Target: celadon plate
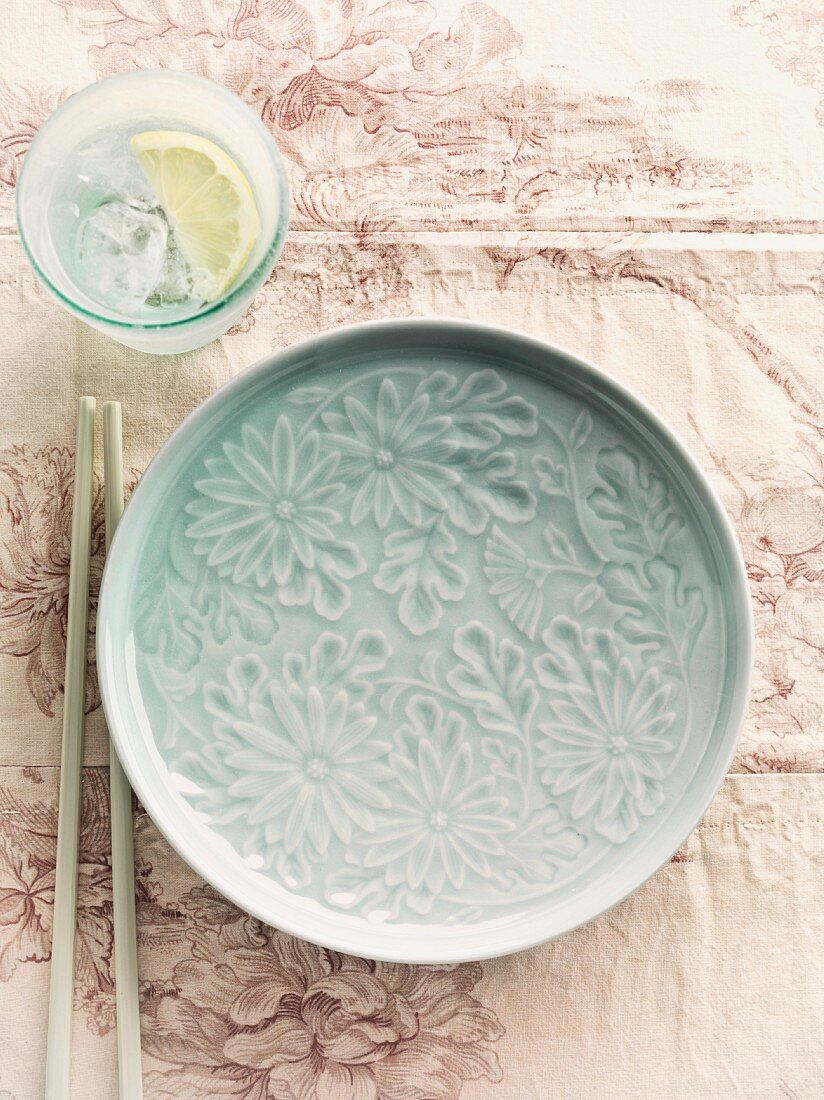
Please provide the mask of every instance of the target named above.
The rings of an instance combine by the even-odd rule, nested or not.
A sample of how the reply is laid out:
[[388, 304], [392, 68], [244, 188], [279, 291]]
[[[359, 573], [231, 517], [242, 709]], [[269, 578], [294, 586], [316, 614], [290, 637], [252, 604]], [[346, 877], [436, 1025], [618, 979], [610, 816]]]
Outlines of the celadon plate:
[[404, 321], [354, 326], [319, 336], [256, 364], [213, 395], [173, 433], [141, 481], [123, 517], [106, 567], [98, 618], [98, 659], [106, 714], [121, 760], [143, 804], [174, 847], [212, 885], [250, 913], [288, 932], [354, 954], [400, 961], [456, 961], [506, 953], [554, 937], [601, 913], [641, 884], [688, 836], [713, 798], [731, 759], [745, 703], [752, 652], [746, 578], [730, 524], [695, 463], [651, 411], [596, 369], [535, 340], [508, 331], [459, 322]]

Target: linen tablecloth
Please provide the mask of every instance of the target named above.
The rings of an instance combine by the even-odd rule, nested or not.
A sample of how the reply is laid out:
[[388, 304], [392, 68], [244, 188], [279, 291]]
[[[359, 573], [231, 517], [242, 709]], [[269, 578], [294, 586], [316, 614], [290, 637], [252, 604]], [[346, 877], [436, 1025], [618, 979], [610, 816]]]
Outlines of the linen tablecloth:
[[[757, 638], [753, 691], [734, 767], [699, 829], [667, 867], [617, 909], [556, 943], [484, 964], [422, 968], [369, 963], [298, 942], [245, 917], [196, 878], [138, 810], [135, 825], [144, 1066], [146, 1097], [334, 1100], [463, 1100], [725, 1098], [808, 1100], [824, 1095], [824, 209], [824, 11], [819, 0], [727, 0], [458, 2], [431, 0], [9, 0], [0, 14], [0, 525], [0, 1100], [30, 1100], [42, 1094], [54, 870], [75, 404], [82, 392], [124, 402], [127, 465], [134, 482], [170, 431], [213, 389], [259, 357], [318, 330], [369, 318], [435, 314], [497, 321], [538, 335], [596, 363], [645, 398], [696, 454], [736, 524], [750, 579]], [[190, 355], [158, 360], [118, 347], [61, 311], [35, 280], [23, 255], [12, 218], [15, 181], [32, 135], [65, 95], [110, 72], [159, 66], [198, 72], [226, 84], [263, 117], [288, 161], [293, 197], [291, 233], [277, 268], [244, 317], [221, 341]], [[89, 684], [78, 930], [73, 1096], [116, 1096], [106, 736], [94, 674]], [[92, 591], [99, 586], [103, 537], [102, 490], [97, 490]]]

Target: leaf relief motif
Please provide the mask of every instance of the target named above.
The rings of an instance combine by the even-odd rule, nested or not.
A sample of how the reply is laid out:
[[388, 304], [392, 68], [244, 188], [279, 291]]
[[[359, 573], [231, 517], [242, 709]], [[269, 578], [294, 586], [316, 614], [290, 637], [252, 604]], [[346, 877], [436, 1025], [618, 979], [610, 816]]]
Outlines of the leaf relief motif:
[[694, 587], [681, 588], [680, 569], [658, 557], [645, 563], [640, 573], [634, 566], [609, 563], [602, 570], [600, 583], [609, 601], [629, 609], [616, 623], [616, 628], [627, 640], [640, 648], [642, 657], [647, 664], [654, 664], [662, 671], [686, 680], [691, 657], [707, 615], [707, 606], [701, 591]]
[[193, 612], [192, 585], [183, 578], [168, 559], [147, 582], [139, 595], [136, 628], [141, 647], [148, 653], [159, 653], [167, 664], [181, 672], [190, 671], [194, 666], [202, 650], [201, 622]]
[[350, 641], [330, 632], [324, 632], [310, 649], [307, 657], [298, 653], [286, 654], [283, 663], [284, 680], [291, 691], [304, 695], [312, 685], [329, 698], [342, 689], [352, 703], [365, 701], [374, 692], [372, 674], [384, 668], [391, 654], [391, 648], [382, 631], [360, 630]]
[[516, 478], [516, 459], [512, 452], [494, 452], [484, 456], [465, 447], [453, 457], [452, 466], [460, 478], [447, 494], [448, 513], [452, 522], [467, 533], [477, 535], [484, 531], [491, 515], [515, 525], [528, 522], [535, 516], [536, 498], [525, 482]]
[[464, 447], [486, 449], [499, 445], [502, 438], [530, 438], [536, 434], [538, 423], [536, 407], [519, 396], [506, 396], [507, 386], [502, 377], [492, 368], [471, 373], [461, 384], [444, 370], [435, 371], [419, 384], [416, 394], [427, 393], [434, 405], [451, 417], [450, 438]]
[[446, 528], [440, 517], [434, 517], [420, 527], [394, 532], [386, 538], [384, 546], [386, 559], [379, 568], [374, 578], [374, 586], [391, 595], [401, 592], [398, 612], [400, 620], [413, 634], [420, 635], [435, 629], [442, 618], [443, 609], [440, 601], [458, 601], [465, 595], [469, 579], [465, 571], [452, 560], [458, 549], [455, 538]]
[[604, 484], [590, 493], [586, 500], [594, 513], [609, 525], [612, 541], [620, 549], [650, 557], [661, 554], [670, 538], [683, 527], [683, 519], [672, 511], [667, 485], [661, 477], [654, 473], [643, 475], [638, 458], [621, 446], [600, 451], [596, 463], [596, 471]]
[[527, 678], [523, 650], [505, 638], [497, 644], [491, 631], [478, 622], [472, 622], [456, 630], [452, 647], [462, 663], [449, 671], [447, 679], [452, 688], [463, 698], [473, 704], [477, 720], [487, 729], [523, 737], [528, 729], [537, 703], [537, 692], [531, 679]]
[[547, 455], [539, 454], [533, 456], [532, 463], [533, 468], [538, 478], [538, 488], [547, 495], [569, 496], [569, 472], [566, 465], [555, 461]]
[[578, 559], [572, 544], [565, 532], [550, 522], [544, 529], [543, 536], [548, 548], [550, 560], [557, 565], [576, 565]]
[[519, 827], [518, 831], [508, 843], [508, 852], [514, 857], [515, 867], [508, 871], [509, 885], [516, 884], [520, 881], [533, 882], [551, 882], [556, 875], [560, 864], [574, 860], [586, 847], [588, 841], [582, 833], [570, 825], [568, 820], [556, 805], [550, 804], [534, 811]]
[[333, 392], [330, 388], [318, 385], [310, 386], [298, 387], [290, 391], [288, 395], [288, 399], [291, 404], [298, 405], [311, 405], [318, 404], [330, 396]]
[[573, 452], [583, 448], [588, 440], [592, 430], [592, 420], [591, 415], [588, 409], [584, 407], [579, 414], [574, 423], [570, 431], [569, 440], [570, 448]]
[[481, 741], [481, 753], [488, 762], [491, 773], [505, 780], [515, 782], [521, 782], [522, 776], [522, 751], [518, 744], [506, 744], [499, 738], [483, 737]]
[[200, 579], [192, 594], [192, 605], [210, 624], [214, 638], [220, 645], [228, 640], [234, 628], [247, 641], [263, 645], [271, 641], [278, 627], [271, 600], [262, 593], [253, 589], [229, 584], [216, 572], [204, 568]]

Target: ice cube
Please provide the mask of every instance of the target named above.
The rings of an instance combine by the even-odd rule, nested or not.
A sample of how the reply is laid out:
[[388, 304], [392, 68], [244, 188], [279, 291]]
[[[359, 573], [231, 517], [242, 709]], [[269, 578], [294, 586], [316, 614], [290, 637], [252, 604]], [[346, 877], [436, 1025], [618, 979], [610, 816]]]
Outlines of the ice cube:
[[160, 277], [147, 299], [147, 304], [153, 306], [166, 306], [187, 302], [193, 297], [194, 281], [191, 268], [180, 250], [173, 232], [169, 231], [167, 239], [165, 259]]
[[99, 203], [120, 199], [140, 209], [149, 209], [157, 202], [148, 179], [134, 155], [122, 149], [122, 135], [109, 135], [99, 141], [78, 151], [76, 155], [77, 177], [86, 198]]
[[78, 228], [76, 252], [78, 277], [90, 295], [102, 304], [130, 313], [140, 310], [158, 283], [163, 273], [167, 250], [168, 226], [161, 214], [136, 208], [128, 203], [118, 200], [102, 204], [89, 214]]

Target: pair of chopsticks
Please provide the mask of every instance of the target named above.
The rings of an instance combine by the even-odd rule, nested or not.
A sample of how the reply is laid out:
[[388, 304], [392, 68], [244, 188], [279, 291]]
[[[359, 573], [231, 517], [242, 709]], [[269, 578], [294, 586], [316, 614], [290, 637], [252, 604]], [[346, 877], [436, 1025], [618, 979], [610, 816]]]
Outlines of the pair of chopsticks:
[[[45, 1078], [45, 1100], [65, 1100], [70, 1094], [71, 1046], [83, 743], [84, 738], [91, 529], [93, 489], [93, 458], [96, 399], [82, 396], [78, 406], [73, 513], [72, 518], [65, 686], [63, 718], [52, 952]], [[136, 929], [131, 790], [110, 740], [110, 790], [114, 924], [114, 961], [117, 1025], [119, 1100], [141, 1100], [142, 1080], [136, 946]], [[103, 404], [106, 547], [110, 546], [124, 503], [121, 406], [116, 401]]]

